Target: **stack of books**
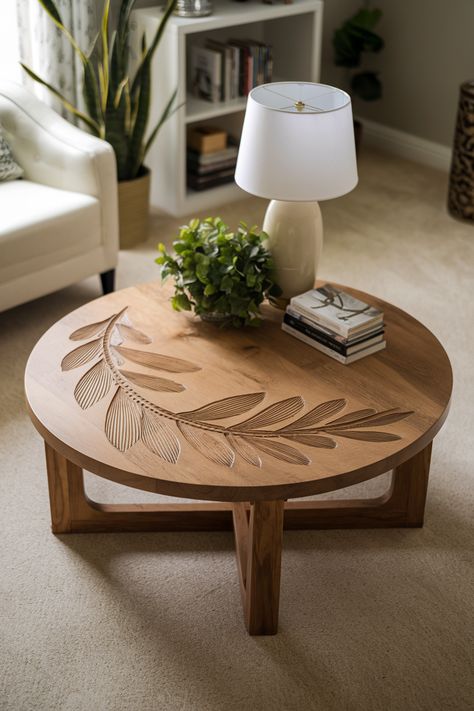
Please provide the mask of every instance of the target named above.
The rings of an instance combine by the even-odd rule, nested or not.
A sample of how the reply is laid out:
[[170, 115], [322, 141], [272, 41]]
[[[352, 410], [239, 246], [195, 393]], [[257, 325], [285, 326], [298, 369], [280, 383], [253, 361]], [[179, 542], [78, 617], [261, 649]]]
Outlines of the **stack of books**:
[[205, 46], [196, 46], [191, 47], [190, 89], [193, 95], [212, 102], [228, 101], [248, 94], [252, 88], [258, 85], [272, 81], [273, 67], [272, 46], [253, 40], [230, 40], [226, 43], [208, 39]]
[[291, 299], [284, 316], [282, 330], [344, 364], [349, 364], [385, 348], [383, 312], [328, 284], [323, 287], [311, 290]]
[[187, 138], [187, 186], [197, 191], [203, 190], [233, 181], [238, 151], [238, 144], [226, 131], [208, 126], [191, 128]]

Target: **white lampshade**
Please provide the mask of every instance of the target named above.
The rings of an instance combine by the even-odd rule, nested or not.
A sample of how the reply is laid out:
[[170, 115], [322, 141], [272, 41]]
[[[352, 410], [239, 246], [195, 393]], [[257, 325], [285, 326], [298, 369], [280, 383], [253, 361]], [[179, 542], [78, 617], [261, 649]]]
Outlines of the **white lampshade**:
[[236, 169], [235, 180], [240, 187], [251, 194], [270, 199], [285, 201], [318, 201], [338, 197], [352, 190], [358, 182], [351, 100], [347, 93], [337, 88], [321, 84], [301, 82], [270, 83], [254, 88], [249, 94]]

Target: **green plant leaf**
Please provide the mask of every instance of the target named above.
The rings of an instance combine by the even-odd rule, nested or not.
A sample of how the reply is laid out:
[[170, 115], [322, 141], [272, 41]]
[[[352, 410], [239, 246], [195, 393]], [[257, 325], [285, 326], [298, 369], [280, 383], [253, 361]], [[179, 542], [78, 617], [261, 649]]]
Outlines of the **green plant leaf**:
[[149, 60], [141, 73], [141, 80], [138, 92], [131, 91], [131, 99], [134, 107], [133, 112], [134, 118], [128, 150], [128, 172], [131, 179], [137, 176], [143, 161], [144, 141], [144, 136], [148, 120], [151, 94], [151, 68]]
[[58, 9], [55, 3], [51, 0], [38, 0], [41, 5], [55, 22], [55, 23], [59, 25], [63, 25], [63, 23]]
[[72, 105], [58, 90], [36, 74], [36, 73], [20, 61], [20, 64], [26, 73], [37, 82], [45, 87], [62, 102], [66, 109], [83, 121], [91, 130], [95, 135], [99, 136], [101, 130], [99, 125], [92, 119]]
[[176, 99], [177, 93], [177, 88], [171, 96], [158, 122], [154, 128], [151, 132], [145, 144], [143, 152], [143, 160], [154, 141], [159, 131], [164, 123], [175, 113], [181, 108], [183, 107], [185, 102], [183, 102], [179, 105], [173, 108], [173, 105]]
[[110, 0], [105, 0], [101, 24], [102, 56], [102, 60], [99, 64], [98, 68], [101, 81], [101, 103], [102, 111], [105, 112], [107, 105], [109, 86], [109, 58], [108, 35], [108, 28], [110, 5]]
[[242, 224], [236, 232], [231, 232], [220, 217], [210, 217], [200, 221], [195, 218], [186, 226], [180, 228], [178, 238], [173, 243], [175, 254], [170, 256], [164, 249], [164, 245], [158, 245], [159, 256], [156, 260], [162, 267], [162, 279], [172, 275], [175, 280], [175, 304], [178, 309], [183, 293], [188, 299], [189, 303], [197, 314], [212, 312], [232, 315], [231, 324], [236, 327], [247, 325], [256, 326], [259, 322], [259, 307], [267, 291], [273, 287], [277, 290], [273, 276], [273, 263], [269, 252], [263, 247], [261, 235], [255, 227], [249, 232]]
[[179, 311], [182, 310], [191, 310], [191, 302], [186, 295], [181, 293], [182, 294], [176, 294], [172, 297], [171, 302], [174, 309]]
[[177, 0], [169, 0], [164, 12], [156, 33], [149, 48], [142, 59], [137, 69], [132, 85], [132, 96], [134, 96], [136, 91], [138, 91], [142, 81], [142, 72], [146, 70], [146, 65], [150, 63], [153, 55], [158, 46], [168, 21], [175, 8]]
[[365, 71], [367, 72], [361, 72], [356, 74], [352, 77], [350, 85], [352, 92], [365, 101], [374, 101], [380, 99], [382, 96], [382, 85], [375, 72]]
[[83, 93], [84, 101], [91, 119], [99, 125], [101, 134], [104, 132], [103, 125], [103, 115], [101, 111], [97, 81], [92, 63], [88, 57], [84, 63], [83, 61]]

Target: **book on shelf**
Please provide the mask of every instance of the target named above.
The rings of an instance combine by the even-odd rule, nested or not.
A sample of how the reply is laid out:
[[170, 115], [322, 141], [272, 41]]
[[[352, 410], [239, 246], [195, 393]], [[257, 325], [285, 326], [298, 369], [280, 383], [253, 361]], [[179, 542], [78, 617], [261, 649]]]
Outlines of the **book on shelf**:
[[233, 57], [232, 48], [225, 43], [210, 39], [206, 41], [206, 47], [219, 53], [221, 64], [221, 76], [220, 99], [222, 101], [229, 101], [232, 97], [231, 83], [232, 75], [232, 61]]
[[206, 47], [192, 46], [191, 51], [191, 62], [192, 66], [191, 83], [191, 88], [192, 94], [198, 97], [214, 103], [221, 101], [222, 73], [221, 53], [215, 50]]
[[[238, 151], [238, 145], [236, 140], [224, 132], [225, 136], [224, 142], [219, 144], [219, 149], [214, 151], [208, 151], [204, 152], [196, 150], [195, 146], [201, 145], [195, 141], [188, 142], [187, 159], [187, 185], [194, 190], [203, 190], [233, 181]], [[190, 129], [195, 131], [199, 134], [199, 126], [195, 129]]]
[[204, 175], [227, 169], [233, 168], [235, 171], [236, 159], [232, 158], [207, 164], [201, 164], [193, 158], [188, 155], [187, 164], [188, 173], [193, 173], [196, 175]]
[[346, 339], [375, 327], [383, 323], [383, 312], [376, 308], [357, 299], [351, 295], [338, 289], [330, 284], [326, 284], [318, 289], [313, 289], [292, 298], [290, 304], [292, 309], [313, 322], [331, 330]]
[[282, 324], [282, 330], [305, 343], [345, 365], [350, 364], [366, 356], [371, 355], [383, 349], [387, 346], [385, 340], [374, 345], [370, 346], [350, 355], [346, 356], [333, 350], [322, 344], [316, 341], [309, 336], [293, 328], [284, 322]]
[[273, 67], [273, 55], [271, 46], [255, 40], [232, 39], [226, 42], [211, 39], [207, 39], [204, 47], [195, 45], [191, 47], [190, 79], [190, 89], [193, 95], [212, 102], [229, 101], [248, 94], [252, 88], [258, 85], [272, 81]]
[[235, 167], [232, 168], [215, 172], [211, 174], [198, 176], [200, 175], [188, 173], [187, 178], [187, 182], [188, 186], [197, 191], [203, 190], [218, 186], [233, 181], [235, 171]]
[[233, 160], [235, 164], [237, 159], [238, 151], [238, 146], [228, 146], [227, 148], [205, 154], [201, 153], [190, 148], [188, 148], [187, 157], [188, 162], [200, 166], [205, 166], [214, 165], [220, 162]]

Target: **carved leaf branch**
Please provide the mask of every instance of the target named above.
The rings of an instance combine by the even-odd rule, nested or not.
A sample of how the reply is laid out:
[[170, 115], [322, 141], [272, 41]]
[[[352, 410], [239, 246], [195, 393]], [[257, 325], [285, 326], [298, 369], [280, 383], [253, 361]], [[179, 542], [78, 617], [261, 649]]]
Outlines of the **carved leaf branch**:
[[301, 444], [310, 448], [335, 449], [337, 437], [370, 442], [388, 442], [401, 439], [399, 435], [365, 428], [383, 426], [397, 422], [413, 413], [394, 409], [378, 412], [372, 408], [357, 410], [332, 419], [347, 406], [346, 400], [341, 398], [321, 403], [295, 419], [304, 407], [304, 400], [298, 395], [271, 404], [237, 423], [225, 426], [214, 423], [219, 420], [240, 417], [257, 407], [265, 397], [265, 392], [248, 393], [222, 398], [193, 410], [174, 412], [152, 402], [141, 394], [135, 387], [160, 392], [178, 393], [185, 390], [185, 385], [164, 377], [122, 368], [125, 360], [151, 370], [173, 373], [194, 373], [202, 368], [187, 360], [122, 345], [124, 339], [146, 346], [152, 340], [125, 320], [126, 308], [102, 321], [79, 328], [69, 336], [74, 341], [93, 339], [77, 347], [64, 357], [61, 364], [62, 370], [67, 371], [95, 361], [79, 380], [74, 390], [74, 396], [80, 407], [86, 409], [96, 404], [115, 387], [115, 391], [107, 410], [104, 429], [109, 442], [123, 453], [140, 440], [152, 453], [170, 463], [177, 463], [181, 452], [181, 437], [194, 449], [210, 461], [231, 468], [238, 457], [255, 467], [262, 467], [262, 454], [290, 464], [308, 465], [312, 460], [294, 444]]

